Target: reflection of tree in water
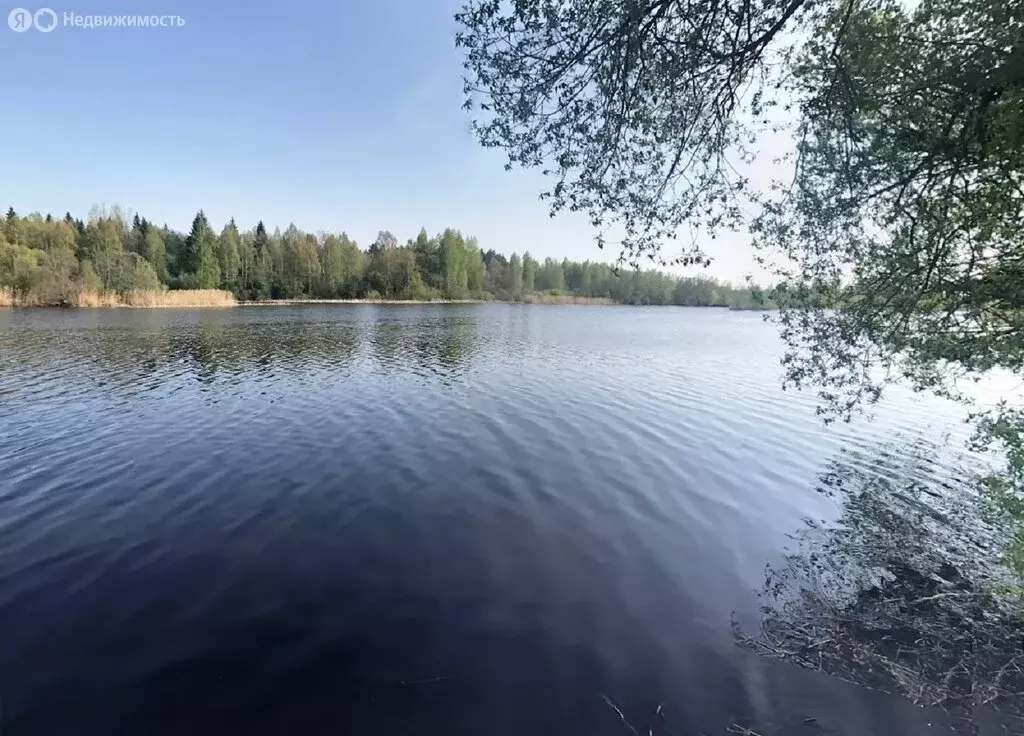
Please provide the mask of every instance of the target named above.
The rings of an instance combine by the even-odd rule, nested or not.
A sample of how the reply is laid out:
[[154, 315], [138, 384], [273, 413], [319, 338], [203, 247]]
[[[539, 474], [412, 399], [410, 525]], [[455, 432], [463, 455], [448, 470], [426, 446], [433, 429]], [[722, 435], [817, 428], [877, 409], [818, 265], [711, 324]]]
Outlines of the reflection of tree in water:
[[940, 705], [969, 720], [976, 706], [989, 704], [1013, 719], [1024, 718], [1024, 612], [1018, 604], [998, 594], [1002, 574], [998, 566], [999, 530], [986, 521], [980, 501], [970, 490], [968, 472], [961, 483], [935, 477], [935, 446], [892, 446], [869, 457], [851, 452], [832, 462], [821, 478], [821, 490], [844, 503], [840, 520], [832, 525], [811, 524], [795, 536], [797, 547], [778, 568], [769, 567], [763, 592], [761, 631], [752, 636], [737, 629], [740, 642], [761, 654], [782, 658], [864, 686], [903, 695], [921, 705]]
[[322, 319], [274, 319], [272, 312], [264, 319], [233, 320], [222, 315], [203, 316], [195, 321], [180, 320], [164, 313], [125, 315], [121, 323], [65, 333], [30, 333], [36, 342], [22, 341], [17, 347], [27, 355], [37, 357], [46, 370], [63, 369], [67, 380], [82, 381], [99, 390], [134, 393], [165, 388], [173, 381], [193, 380], [205, 386], [246, 376], [258, 380], [266, 376], [328, 374], [338, 379], [366, 358], [374, 371], [407, 371], [426, 376], [448, 378], [468, 370], [473, 360], [479, 356], [479, 333], [475, 314], [427, 314], [403, 312], [371, 319], [338, 319], [334, 314]]
[[231, 324], [212, 319], [186, 324], [159, 322], [137, 323], [113, 329], [100, 329], [80, 333], [81, 339], [70, 340], [61, 346], [75, 362], [88, 362], [97, 368], [91, 373], [99, 386], [108, 389], [115, 383], [135, 391], [152, 383], [159, 385], [176, 376], [190, 377], [204, 384], [213, 383], [220, 377], [232, 375], [326, 370], [337, 371], [352, 363], [359, 354], [363, 328], [355, 323], [340, 322], [326, 324], [295, 321]]
[[438, 347], [438, 362], [448, 368], [458, 368], [464, 366], [471, 357], [472, 342], [475, 332], [474, 320], [467, 318], [455, 320], [447, 320], [444, 339]]
[[408, 337], [408, 328], [401, 323], [396, 321], [379, 320], [372, 323], [369, 330], [369, 341], [372, 356], [382, 369], [392, 368], [404, 354]]
[[447, 376], [467, 369], [473, 357], [474, 343], [477, 336], [477, 328], [475, 315], [445, 315], [440, 317], [426, 318], [379, 320], [372, 324], [370, 335], [374, 359], [382, 369], [411, 369], [415, 372], [436, 374]]
[[167, 357], [191, 368], [200, 381], [212, 381], [218, 374], [231, 373], [239, 374], [269, 370], [280, 371], [308, 371], [327, 368], [340, 369], [354, 360], [359, 351], [360, 337], [358, 329], [352, 325], [343, 323], [328, 325], [299, 322], [232, 325], [203, 323], [189, 330], [173, 330], [169, 336]]

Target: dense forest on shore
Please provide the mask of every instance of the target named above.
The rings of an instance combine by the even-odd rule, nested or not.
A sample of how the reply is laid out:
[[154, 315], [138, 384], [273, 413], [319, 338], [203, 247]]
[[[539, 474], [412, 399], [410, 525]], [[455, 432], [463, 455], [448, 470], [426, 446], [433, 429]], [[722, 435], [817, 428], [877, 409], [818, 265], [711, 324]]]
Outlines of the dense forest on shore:
[[486, 300], [530, 301], [532, 296], [604, 298], [618, 303], [757, 308], [754, 292], [704, 277], [678, 277], [655, 270], [620, 270], [603, 263], [533, 258], [529, 252], [507, 256], [481, 248], [476, 239], [451, 228], [431, 237], [425, 229], [402, 245], [389, 231], [381, 231], [365, 251], [345, 233], [307, 233], [293, 226], [269, 233], [261, 221], [251, 230], [241, 231], [232, 218], [217, 234], [201, 210], [195, 217], [188, 235], [157, 225], [137, 214], [130, 218], [120, 209], [94, 210], [86, 222], [67, 213], [61, 220], [35, 213], [22, 217], [11, 207], [0, 225], [0, 288], [7, 288], [21, 304], [53, 305], [78, 304], [81, 292], [119, 294], [169, 289], [176, 290], [223, 289], [243, 300], [309, 299]]

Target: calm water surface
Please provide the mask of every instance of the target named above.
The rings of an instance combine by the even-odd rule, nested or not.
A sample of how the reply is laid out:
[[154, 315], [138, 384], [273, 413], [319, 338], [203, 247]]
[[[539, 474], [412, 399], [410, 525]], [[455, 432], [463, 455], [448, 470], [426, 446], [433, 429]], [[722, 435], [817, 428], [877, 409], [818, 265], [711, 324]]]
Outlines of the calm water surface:
[[803, 519], [835, 516], [835, 504], [815, 491], [821, 471], [850, 447], [869, 455], [898, 436], [922, 437], [950, 416], [949, 408], [897, 393], [873, 422], [826, 431], [814, 416], [812, 398], [779, 390], [778, 341], [760, 316], [714, 309], [485, 306], [242, 308], [225, 311], [0, 311], [0, 691], [4, 723], [14, 734], [353, 733], [623, 734], [623, 725], [602, 699], [605, 694], [631, 716], [663, 707], [677, 734], [720, 732], [725, 719], [751, 709], [747, 656], [733, 645], [729, 616], [754, 617], [765, 565], [777, 560]]

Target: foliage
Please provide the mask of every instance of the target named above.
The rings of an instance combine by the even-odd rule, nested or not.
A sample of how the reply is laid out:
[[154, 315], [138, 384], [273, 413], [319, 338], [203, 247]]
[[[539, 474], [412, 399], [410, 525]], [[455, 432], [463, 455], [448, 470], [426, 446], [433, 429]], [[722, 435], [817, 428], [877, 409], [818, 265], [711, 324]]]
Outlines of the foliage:
[[981, 478], [981, 483], [996, 510], [1014, 523], [1012, 534], [1004, 556], [1011, 569], [1024, 572], [1024, 498], [1024, 410], [1018, 407], [1010, 407], [1003, 401], [998, 407], [979, 415], [973, 442], [975, 449], [995, 449], [1003, 460], [1003, 466], [996, 471]]
[[[466, 52], [466, 108], [476, 112], [474, 128], [483, 146], [501, 148], [508, 156], [508, 166], [541, 167], [554, 184], [543, 193], [554, 213], [565, 209], [584, 212], [598, 231], [598, 244], [604, 245], [608, 228], [622, 230], [622, 256], [635, 264], [640, 256], [657, 256], [662, 241], [675, 238], [682, 225], [698, 228], [737, 224], [742, 213], [733, 195], [743, 184], [728, 156], [741, 154], [747, 133], [741, 115], [759, 111], [760, 104], [741, 105], [742, 88], [765, 70], [764, 52], [788, 24], [809, 15], [807, 0], [719, 4], [668, 0], [523, 0], [511, 4], [493, 0], [470, 0], [455, 18], [462, 26], [455, 43]], [[705, 261], [703, 248], [694, 240], [677, 257], [685, 264]]]
[[[900, 379], [914, 387], [971, 404], [962, 382], [994, 370], [1024, 373], [1024, 125], [1024, 18], [1021, 3], [931, 1], [910, 10], [891, 2], [852, 6], [800, 52], [791, 86], [802, 107], [798, 178], [788, 197], [771, 203], [755, 226], [762, 250], [783, 255], [775, 270], [787, 287], [779, 318], [788, 346], [786, 378], [791, 385], [817, 386], [826, 417], [845, 417], [878, 399], [886, 385]], [[1003, 450], [1004, 472], [985, 479], [982, 486], [1018, 527], [1006, 558], [1024, 576], [1024, 483], [1020, 471], [1021, 413], [1003, 408], [980, 421], [975, 444]], [[854, 295], [837, 309], [810, 293], [820, 286]]]
[[240, 236], [233, 217], [222, 231], [218, 240], [218, 263], [220, 270], [222, 286], [230, 290], [237, 289], [237, 282], [240, 265]]
[[508, 270], [509, 274], [508, 283], [509, 290], [513, 295], [522, 293], [523, 289], [523, 264], [517, 253], [513, 253], [508, 262]]
[[77, 254], [79, 259], [96, 261], [97, 257], [116, 254], [123, 252], [126, 229], [123, 217], [119, 209], [109, 213], [99, 208], [91, 213], [84, 231], [78, 241], [78, 250]]
[[371, 249], [365, 273], [365, 281], [370, 290], [378, 292], [384, 299], [408, 299], [414, 297], [422, 280], [416, 268], [415, 252], [407, 248], [400, 248], [394, 245]]
[[325, 237], [320, 251], [322, 266], [321, 284], [318, 291], [319, 296], [326, 298], [351, 298], [357, 296], [358, 291], [357, 284], [361, 282], [365, 267], [363, 254], [355, 243], [344, 232], [339, 236], [331, 234]]
[[102, 289], [102, 283], [90, 260], [81, 261], [80, 269], [81, 273], [81, 284], [84, 291], [91, 291], [95, 292]]
[[[383, 230], [365, 253], [346, 233], [313, 235], [291, 225], [283, 232], [269, 233], [261, 221], [253, 230], [241, 233], [232, 218], [217, 237], [203, 211], [196, 214], [187, 237], [135, 215], [131, 224], [116, 210], [95, 210], [80, 230], [69, 213], [59, 222], [36, 214], [4, 220], [3, 233], [11, 232], [23, 245], [0, 240], [0, 285], [34, 297], [25, 303], [76, 305], [82, 292], [107, 292], [121, 296], [110, 303], [124, 303], [126, 293], [165, 289], [222, 289], [244, 299], [293, 298], [367, 298], [431, 300], [444, 299], [501, 299], [511, 301], [572, 302], [575, 298], [613, 301], [628, 304], [743, 307], [762, 306], [752, 291], [704, 278], [674, 276], [654, 270], [620, 270], [603, 263], [548, 259], [539, 263], [527, 253], [508, 257], [493, 250], [482, 251], [476, 239], [450, 227], [432, 237], [423, 229], [403, 247], [392, 233]], [[535, 297], [537, 291], [566, 299]]]
[[286, 232], [283, 242], [283, 257], [284, 273], [282, 277], [282, 284], [284, 288], [284, 296], [289, 297], [311, 293], [314, 285], [320, 278], [319, 246], [315, 236], [301, 233], [292, 225]]
[[23, 296], [28, 293], [39, 279], [46, 255], [43, 251], [0, 241], [0, 285], [11, 288], [16, 296]]
[[523, 257], [523, 289], [527, 292], [535, 291], [536, 281], [536, 275], [537, 263], [527, 250]]
[[186, 279], [194, 284], [195, 288], [204, 289], [214, 289], [219, 287], [221, 272], [217, 254], [217, 239], [212, 230], [204, 213], [200, 211], [194, 218], [191, 230], [185, 244], [180, 270], [191, 278]]
[[152, 266], [159, 279], [166, 281], [168, 274], [167, 258], [166, 247], [161, 233], [156, 228], [150, 228], [144, 235], [142, 255]]
[[[846, 416], [864, 401], [875, 401], [886, 383], [902, 378], [918, 388], [961, 399], [955, 380], [994, 369], [1024, 370], [1024, 200], [1020, 188], [1024, 154], [1024, 54], [1020, 45], [1024, 18], [1013, 19], [1009, 6], [934, 0], [909, 11], [894, 3], [857, 4], [802, 49], [791, 85], [801, 105], [800, 175], [788, 197], [770, 204], [755, 226], [762, 250], [783, 256], [777, 270], [786, 286], [781, 324], [791, 348], [787, 376], [791, 384], [823, 386], [824, 407], [831, 415]], [[812, 292], [817, 286], [834, 293], [845, 288], [857, 295], [837, 310]]]
[[116, 254], [99, 254], [94, 265], [106, 290], [114, 293], [123, 294], [133, 291], [160, 290], [161, 285], [156, 273], [150, 264], [142, 257], [134, 253], [118, 253]]

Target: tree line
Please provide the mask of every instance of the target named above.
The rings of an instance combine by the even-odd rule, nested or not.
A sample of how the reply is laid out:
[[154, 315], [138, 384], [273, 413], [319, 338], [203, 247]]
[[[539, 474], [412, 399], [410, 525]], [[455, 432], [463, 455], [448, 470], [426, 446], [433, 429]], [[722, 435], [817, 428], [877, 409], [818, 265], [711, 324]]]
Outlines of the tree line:
[[95, 209], [85, 221], [67, 213], [61, 220], [35, 213], [22, 217], [11, 207], [0, 225], [0, 284], [22, 297], [33, 295], [32, 303], [67, 304], [77, 290], [121, 292], [167, 289], [224, 289], [244, 300], [301, 299], [371, 299], [426, 300], [497, 299], [517, 302], [536, 294], [607, 299], [618, 303], [755, 308], [759, 302], [754, 291], [703, 277], [679, 277], [655, 270], [619, 269], [605, 263], [535, 258], [528, 252], [506, 256], [491, 249], [484, 251], [476, 239], [451, 228], [432, 236], [425, 229], [402, 245], [390, 231], [381, 231], [365, 251], [344, 232], [312, 234], [294, 226], [269, 232], [262, 222], [243, 232], [232, 218], [218, 233], [201, 210], [186, 235], [135, 214], [131, 219], [120, 208]]

